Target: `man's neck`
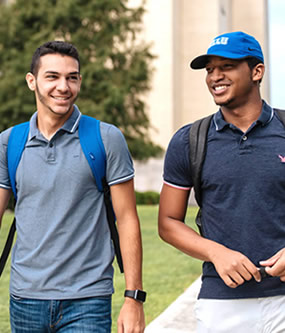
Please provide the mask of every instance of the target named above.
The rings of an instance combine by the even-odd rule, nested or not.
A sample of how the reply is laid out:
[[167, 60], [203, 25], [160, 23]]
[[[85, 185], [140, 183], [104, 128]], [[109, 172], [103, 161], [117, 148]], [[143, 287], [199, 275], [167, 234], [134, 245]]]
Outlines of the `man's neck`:
[[224, 118], [227, 122], [231, 123], [244, 132], [246, 132], [248, 129], [252, 124], [254, 122], [258, 119], [262, 111], [262, 101], [260, 98], [260, 100], [254, 103], [247, 103], [238, 107], [231, 109], [232, 108], [222, 107], [221, 106], [221, 110], [223, 114]]
[[62, 116], [50, 113], [49, 114], [45, 113], [41, 113], [38, 109], [37, 121], [37, 125], [39, 130], [44, 137], [48, 140], [50, 140], [59, 129], [61, 128], [72, 113], [72, 111]]

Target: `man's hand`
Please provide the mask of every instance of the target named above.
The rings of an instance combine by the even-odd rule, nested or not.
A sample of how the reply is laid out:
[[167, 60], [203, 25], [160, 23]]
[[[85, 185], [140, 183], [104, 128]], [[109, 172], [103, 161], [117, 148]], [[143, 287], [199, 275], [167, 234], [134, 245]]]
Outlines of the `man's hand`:
[[117, 324], [118, 324], [118, 333], [140, 333], [144, 332], [145, 324], [144, 313], [143, 308], [143, 304], [138, 301], [134, 300], [130, 298], [126, 298], [124, 303], [121, 309]]
[[174, 188], [164, 183], [160, 197], [159, 220], [159, 234], [162, 239], [188, 255], [207, 262], [212, 262], [221, 278], [227, 286], [234, 288], [253, 278], [259, 283], [261, 280], [261, 276], [257, 267], [244, 255], [239, 252], [231, 250], [224, 246], [216, 242], [200, 236], [199, 234], [183, 222], [186, 214], [188, 200], [190, 192], [183, 190]]
[[285, 248], [283, 248], [275, 254], [275, 255], [268, 259], [260, 262], [260, 265], [265, 267], [266, 273], [272, 276], [279, 276], [281, 281], [285, 282]]
[[235, 288], [247, 281], [251, 280], [253, 277], [257, 282], [261, 282], [261, 277], [258, 269], [246, 256], [239, 252], [231, 250], [219, 244], [216, 249], [211, 256], [211, 261], [214, 265], [219, 275], [228, 287]]

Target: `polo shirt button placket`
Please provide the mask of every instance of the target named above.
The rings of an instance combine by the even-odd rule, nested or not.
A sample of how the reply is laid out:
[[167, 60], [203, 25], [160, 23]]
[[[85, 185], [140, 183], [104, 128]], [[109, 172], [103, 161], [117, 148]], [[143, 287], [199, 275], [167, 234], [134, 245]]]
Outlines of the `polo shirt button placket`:
[[48, 148], [47, 161], [50, 162], [54, 162], [55, 160], [55, 147], [53, 142], [49, 142], [48, 144]]
[[240, 152], [243, 153], [246, 151], [248, 151], [249, 148], [248, 143], [249, 145], [248, 140], [248, 136], [244, 134], [240, 137], [239, 146]]

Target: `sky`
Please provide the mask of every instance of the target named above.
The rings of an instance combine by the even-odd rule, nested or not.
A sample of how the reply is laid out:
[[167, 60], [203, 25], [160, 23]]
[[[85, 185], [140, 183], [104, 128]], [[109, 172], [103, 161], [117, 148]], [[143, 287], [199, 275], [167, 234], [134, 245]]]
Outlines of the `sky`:
[[274, 107], [281, 108], [285, 109], [285, 86], [284, 82], [285, 74], [285, 40], [284, 36], [285, 32], [285, 0], [269, 0], [269, 10], [268, 14], [269, 22], [269, 68], [270, 86], [271, 92], [270, 90], [271, 97], [270, 104]]

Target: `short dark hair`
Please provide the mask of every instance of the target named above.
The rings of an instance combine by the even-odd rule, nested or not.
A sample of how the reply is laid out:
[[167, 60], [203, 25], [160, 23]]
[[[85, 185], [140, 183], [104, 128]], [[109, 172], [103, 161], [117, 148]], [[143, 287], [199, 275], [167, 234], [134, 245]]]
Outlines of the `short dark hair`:
[[69, 43], [62, 41], [49, 41], [37, 48], [33, 55], [30, 70], [31, 73], [36, 76], [38, 74], [40, 58], [41, 57], [48, 54], [56, 54], [56, 53], [69, 56], [77, 60], [78, 61], [79, 69], [80, 72], [80, 61], [78, 52], [75, 46]]
[[245, 57], [245, 61], [249, 64], [248, 65], [251, 70], [257, 65], [260, 63], [262, 63], [263, 65], [263, 63], [260, 59], [253, 57], [247, 57], [246, 59]]

